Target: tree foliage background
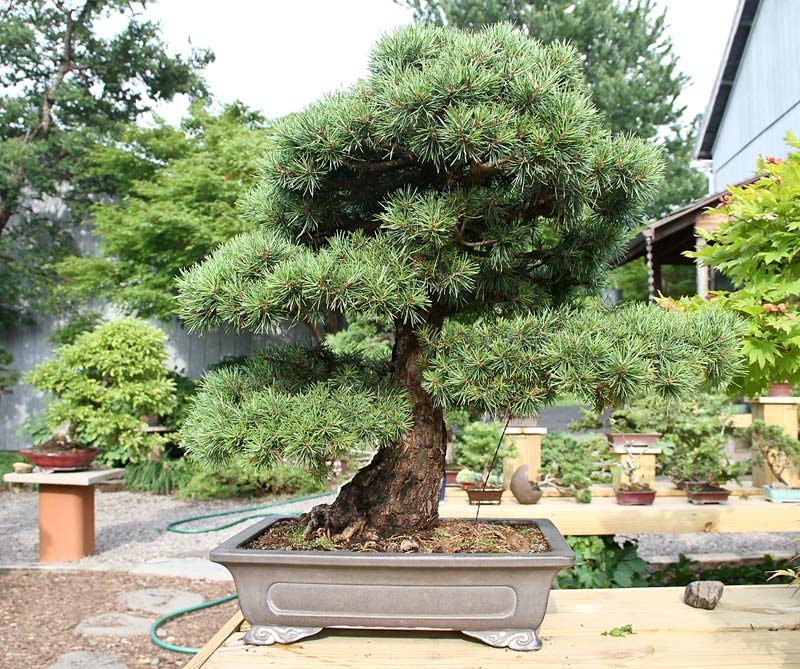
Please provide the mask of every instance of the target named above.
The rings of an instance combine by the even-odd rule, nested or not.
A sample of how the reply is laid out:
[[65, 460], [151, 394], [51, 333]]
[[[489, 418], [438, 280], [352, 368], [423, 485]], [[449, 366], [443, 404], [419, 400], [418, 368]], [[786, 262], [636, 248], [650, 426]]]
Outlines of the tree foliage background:
[[605, 114], [607, 126], [615, 133], [626, 133], [657, 142], [666, 164], [665, 179], [658, 193], [646, 209], [648, 217], [659, 218], [669, 211], [704, 195], [708, 191], [705, 176], [690, 166], [696, 122], [683, 119], [684, 109], [678, 106], [676, 100], [689, 78], [679, 70], [672, 43], [666, 31], [665, 12], [657, 14], [653, 0], [606, 1], [586, 0], [395, 0], [400, 4], [413, 8], [417, 20], [473, 30], [492, 23], [510, 21], [530, 36], [546, 42], [557, 40], [570, 42], [582, 55], [582, 70], [589, 86], [594, 104]]
[[[69, 227], [81, 221], [90, 202], [108, 182], [87, 169], [86, 157], [95, 143], [117, 138], [122, 127], [139, 118], [159, 101], [169, 100], [180, 93], [203, 98], [207, 93], [200, 71], [214, 56], [207, 50], [193, 50], [185, 55], [170, 54], [155, 24], [141, 19], [140, 12], [147, 3], [124, 0], [1, 0], [0, 5], [0, 286], [0, 326], [6, 326], [25, 317], [32, 318], [55, 278], [47, 266], [76, 250]], [[125, 26], [115, 34], [106, 37], [99, 25], [110, 17], [123, 17]], [[62, 204], [58, 217], [47, 212], [56, 202]]]
[[86, 157], [87, 175], [101, 184], [103, 191], [118, 194], [114, 201], [94, 203], [91, 208], [94, 234], [99, 237], [101, 257], [70, 256], [54, 266], [60, 282], [53, 292], [52, 301], [74, 311], [87, 310], [100, 294], [124, 313], [170, 321], [175, 312], [175, 280], [181, 271], [202, 259], [221, 243], [253, 226], [238, 215], [235, 202], [255, 181], [256, 164], [265, 147], [269, 135], [262, 117], [238, 103], [229, 104], [218, 115], [197, 103], [178, 129], [163, 123], [148, 128], [129, 124], [117, 139], [95, 146]]

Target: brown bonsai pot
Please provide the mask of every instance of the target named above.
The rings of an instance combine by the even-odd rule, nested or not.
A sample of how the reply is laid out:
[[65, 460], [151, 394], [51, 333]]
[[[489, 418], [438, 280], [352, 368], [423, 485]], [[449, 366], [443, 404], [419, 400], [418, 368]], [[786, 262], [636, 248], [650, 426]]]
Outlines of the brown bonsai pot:
[[688, 485], [686, 488], [687, 497], [689, 502], [695, 504], [725, 504], [730, 494], [729, 490], [719, 487], [708, 486], [699, 488]]
[[445, 482], [446, 486], [451, 487], [461, 485], [457, 482], [456, 478], [461, 468], [455, 467], [448, 467], [445, 471]]
[[630, 447], [654, 447], [662, 435], [659, 433], [606, 433], [606, 438], [611, 446]]
[[484, 487], [480, 485], [471, 485], [465, 487], [469, 500], [469, 504], [500, 504], [502, 495], [504, 491], [504, 487], [488, 486]]
[[234, 536], [212, 551], [210, 559], [227, 567], [233, 575], [243, 615], [251, 626], [243, 641], [247, 644], [291, 643], [330, 627], [455, 630], [495, 647], [508, 647], [515, 651], [530, 651], [542, 647], [537, 634], [545, 614], [552, 582], [559, 569], [571, 567], [575, 561], [574, 553], [551, 521], [542, 519], [514, 520], [539, 526], [551, 550], [537, 554], [402, 554], [392, 553], [256, 550], [244, 547], [268, 527], [288, 516], [270, 516]]
[[791, 397], [793, 393], [792, 385], [787, 382], [776, 383], [771, 385], [768, 391], [767, 396], [772, 397]]
[[34, 450], [21, 450], [20, 454], [24, 456], [31, 464], [35, 465], [48, 472], [63, 471], [75, 471], [89, 468], [94, 460], [101, 451], [98, 449], [91, 449], [83, 451], [54, 453], [41, 452]]
[[615, 489], [616, 502], [621, 505], [652, 505], [656, 495], [656, 491], [652, 489], [629, 490], [619, 489]]

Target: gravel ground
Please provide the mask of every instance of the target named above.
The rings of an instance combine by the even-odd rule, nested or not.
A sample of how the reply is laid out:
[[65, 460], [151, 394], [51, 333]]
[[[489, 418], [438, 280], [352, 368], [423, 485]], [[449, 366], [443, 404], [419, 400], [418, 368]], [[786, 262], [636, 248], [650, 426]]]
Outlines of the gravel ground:
[[[95, 499], [96, 539], [96, 554], [73, 564], [77, 567], [104, 569], [127, 569], [155, 558], [207, 557], [209, 550], [258, 520], [254, 518], [226, 529], [200, 534], [181, 534], [165, 531], [169, 523], [190, 517], [266, 504], [269, 500], [228, 500], [208, 502], [185, 502], [173, 497], [126, 492], [98, 492]], [[37, 493], [33, 492], [0, 493], [0, 565], [32, 564], [38, 562], [38, 508]], [[329, 498], [318, 498], [302, 502], [276, 506], [274, 511], [304, 511], [333, 497], [333, 493]], [[245, 513], [201, 521], [185, 526], [192, 529], [220, 525], [255, 512]]]
[[[128, 636], [97, 635], [85, 636], [76, 634], [73, 630], [82, 621], [100, 614], [123, 613], [145, 618], [151, 624], [159, 614], [127, 608], [118, 600], [120, 594], [144, 588], [164, 588], [195, 592], [207, 600], [230, 594], [233, 584], [176, 578], [137, 577], [123, 572], [104, 572], [100, 581], [97, 574], [86, 571], [53, 572], [16, 570], [0, 573], [0, 669], [46, 669], [62, 654], [77, 651], [91, 651], [114, 654], [130, 669], [155, 666], [161, 669], [177, 669], [184, 666], [191, 656], [157, 648], [145, 633]], [[192, 647], [201, 647], [238, 610], [237, 601], [232, 601], [171, 620], [160, 628], [159, 636], [169, 643]], [[84, 669], [96, 669], [95, 661], [80, 664]], [[0, 496], [4, 503], [7, 496]]]
[[[155, 558], [207, 557], [209, 550], [259, 519], [255, 518], [232, 527], [207, 533], [186, 535], [165, 531], [169, 523], [189, 517], [230, 510], [266, 503], [265, 501], [233, 500], [206, 502], [184, 502], [172, 497], [126, 492], [98, 492], [96, 499], [96, 545], [97, 555], [85, 558], [73, 566], [91, 569], [128, 569]], [[794, 549], [795, 532], [765, 532], [761, 533], [728, 533], [639, 535], [639, 554], [643, 557], [697, 553], [733, 553], [741, 555], [775, 551], [786, 552]], [[37, 563], [38, 558], [37, 494], [32, 492], [0, 493], [0, 565], [20, 565]], [[274, 511], [304, 511], [328, 499], [318, 498], [303, 502], [276, 506]], [[197, 528], [219, 525], [250, 514], [244, 512], [233, 516], [197, 522], [188, 527]]]

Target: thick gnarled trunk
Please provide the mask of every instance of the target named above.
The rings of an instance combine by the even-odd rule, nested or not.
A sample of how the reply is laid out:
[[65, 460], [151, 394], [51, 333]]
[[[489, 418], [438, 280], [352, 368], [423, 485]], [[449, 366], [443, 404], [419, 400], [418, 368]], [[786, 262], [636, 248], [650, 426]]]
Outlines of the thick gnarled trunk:
[[317, 506], [308, 515], [308, 534], [322, 532], [338, 540], [368, 539], [377, 534], [393, 530], [406, 531], [431, 527], [438, 521], [438, 503], [445, 463], [446, 436], [442, 409], [436, 406], [421, 386], [421, 375], [419, 367], [420, 344], [411, 327], [401, 324], [397, 329], [394, 353], [394, 380], [406, 389], [413, 404], [413, 427], [396, 443], [389, 447], [380, 449], [371, 462], [357, 473], [353, 479], [343, 487], [333, 504]]

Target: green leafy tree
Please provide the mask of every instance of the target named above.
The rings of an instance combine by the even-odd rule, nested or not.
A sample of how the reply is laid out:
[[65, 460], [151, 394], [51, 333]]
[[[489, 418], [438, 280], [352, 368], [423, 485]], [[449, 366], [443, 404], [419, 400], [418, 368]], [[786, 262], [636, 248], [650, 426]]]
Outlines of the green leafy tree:
[[577, 50], [562, 44], [544, 45], [503, 24], [475, 34], [414, 24], [383, 38], [373, 50], [368, 79], [279, 122], [261, 168], [260, 183], [243, 202], [244, 214], [259, 227], [226, 243], [180, 279], [180, 314], [193, 329], [227, 326], [266, 332], [285, 322], [314, 321], [329, 310], [393, 321], [394, 340], [390, 367], [353, 355], [336, 355], [324, 346], [309, 350], [292, 347], [270, 350], [247, 363], [207, 373], [182, 433], [191, 454], [213, 463], [241, 457], [263, 467], [287, 458], [321, 474], [333, 458], [365, 444], [378, 448], [375, 457], [342, 490], [334, 503], [316, 507], [307, 518], [307, 533], [326, 532], [343, 539], [399, 528], [423, 528], [435, 524], [445, 460], [444, 408], [461, 407], [503, 415], [528, 416], [566, 392], [600, 405], [617, 405], [648, 388], [669, 397], [726, 380], [736, 363], [736, 320], [729, 316], [672, 314], [648, 306], [612, 314], [599, 309], [571, 310], [565, 303], [604, 281], [604, 268], [625, 241], [628, 228], [657, 188], [660, 174], [658, 152], [639, 139], [609, 134], [588, 95]]
[[542, 459], [541, 472], [545, 475], [544, 482], [555, 487], [563, 494], [573, 495], [578, 503], [589, 503], [592, 498], [591, 487], [592, 483], [608, 483], [611, 479], [610, 467], [613, 461], [608, 452], [608, 444], [604, 438], [596, 435], [587, 435], [577, 438], [565, 432], [553, 432], [544, 438], [542, 444]]
[[697, 124], [685, 125], [680, 122], [684, 110], [675, 104], [689, 77], [680, 72], [671, 40], [666, 32], [665, 11], [657, 15], [653, 0], [606, 1], [584, 0], [396, 0], [401, 4], [412, 7], [418, 20], [472, 30], [497, 22], [511, 22], [529, 36], [547, 42], [558, 40], [570, 43], [582, 54], [582, 70], [590, 89], [593, 102], [605, 114], [607, 126], [614, 132], [625, 133], [652, 140], [658, 139], [666, 167], [664, 184], [646, 210], [647, 216], [659, 218], [671, 209], [703, 196], [707, 191], [706, 178], [690, 166], [692, 147]]
[[197, 104], [179, 130], [163, 124], [152, 128], [128, 127], [121, 139], [98, 146], [89, 153], [87, 161], [90, 176], [99, 180], [112, 181], [106, 188], [121, 195], [112, 203], [97, 203], [92, 208], [94, 233], [100, 237], [101, 257], [71, 256], [55, 266], [61, 282], [53, 293], [53, 303], [73, 305], [73, 309], [92, 304], [99, 295], [125, 312], [168, 320], [175, 314], [174, 283], [180, 271], [205, 257], [216, 246], [253, 226], [241, 220], [235, 209], [236, 200], [255, 183], [256, 164], [268, 138], [263, 119], [239, 103], [233, 103], [216, 116]]
[[[138, 11], [147, 3], [124, 0], [1, 0], [0, 5], [0, 283], [0, 317], [8, 324], [31, 312], [54, 277], [42, 268], [75, 250], [66, 225], [80, 219], [91, 194], [100, 192], [97, 182], [86, 174], [85, 154], [97, 141], [115, 136], [121, 126], [136, 119], [158, 101], [172, 99], [176, 94], [205, 95], [205, 85], [197, 72], [213, 58], [209, 51], [194, 51], [185, 57], [168, 54], [156, 24], [142, 20]], [[97, 29], [103, 19], [122, 16], [128, 22], [118, 34], [104, 38]], [[66, 207], [58, 216], [47, 216], [43, 210], [52, 205], [54, 197]]]
[[[790, 151], [787, 161], [770, 158], [758, 160], [757, 172], [765, 176], [744, 187], [728, 186], [729, 194], [717, 210], [729, 218], [715, 230], [704, 234], [707, 244], [698, 252], [686, 252], [689, 257], [697, 258], [729, 279], [738, 290], [712, 292], [714, 306], [739, 315], [747, 323], [747, 331], [741, 346], [748, 365], [735, 380], [742, 394], [754, 396], [764, 393], [774, 383], [800, 384], [800, 311], [797, 305], [800, 292], [800, 151]], [[679, 300], [662, 300], [662, 305], [673, 309], [695, 311], [708, 308], [708, 302], [696, 297]], [[800, 143], [791, 132], [786, 140], [792, 149], [800, 149]]]
[[788, 435], [782, 427], [777, 425], [769, 425], [760, 420], [755, 420], [746, 433], [746, 441], [753, 455], [753, 463], [766, 468], [775, 476], [778, 482], [784, 486], [791, 485], [784, 477], [792, 469], [796, 470], [800, 465], [800, 441], [796, 438]]
[[143, 431], [142, 415], [167, 416], [175, 407], [175, 384], [164, 365], [167, 356], [165, 333], [146, 322], [135, 319], [118, 319], [98, 326], [80, 335], [72, 343], [57, 347], [52, 358], [38, 365], [23, 377], [24, 382], [51, 395], [53, 399], [46, 407], [46, 422], [51, 432], [68, 420], [71, 439], [83, 445], [102, 449], [101, 460], [114, 464], [142, 461], [163, 443], [163, 438]]
[[489, 473], [498, 475], [502, 472], [503, 458], [514, 456], [514, 446], [507, 440], [503, 439], [503, 425], [496, 422], [486, 422], [476, 421], [468, 424], [456, 434], [454, 441], [453, 454], [454, 461], [481, 475], [484, 480]]

